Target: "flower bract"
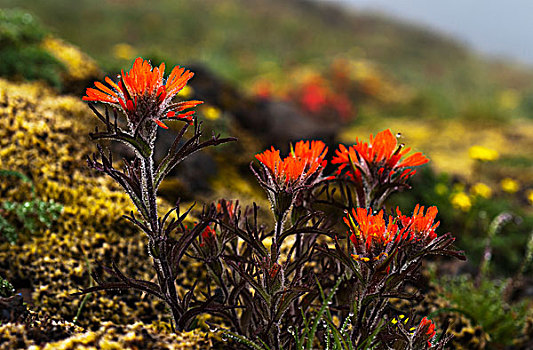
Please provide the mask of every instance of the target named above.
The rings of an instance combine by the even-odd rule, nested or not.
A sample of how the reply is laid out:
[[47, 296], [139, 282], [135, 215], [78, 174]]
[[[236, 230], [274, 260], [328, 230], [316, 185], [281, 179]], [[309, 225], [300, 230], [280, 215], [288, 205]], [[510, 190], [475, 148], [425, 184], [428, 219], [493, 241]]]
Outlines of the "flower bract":
[[327, 162], [324, 158], [327, 152], [327, 148], [322, 141], [298, 141], [291, 151], [291, 154], [283, 159], [280, 156], [280, 152], [273, 147], [266, 151], [255, 156], [267, 169], [273, 181], [281, 187], [288, 187], [292, 185], [302, 185], [306, 183], [306, 180], [310, 178], [326, 166]]
[[[366, 177], [374, 176], [381, 180], [389, 180], [393, 177], [399, 177], [400, 180], [405, 180], [416, 173], [416, 170], [409, 168], [423, 165], [430, 160], [419, 152], [402, 159], [410, 150], [410, 148], [404, 148], [403, 144], [398, 144], [397, 139], [389, 129], [377, 134], [375, 138], [371, 134], [369, 143], [356, 139], [356, 144], [348, 147], [341, 144], [336, 151], [336, 155], [332, 160], [332, 164], [338, 164], [337, 174], [345, 176], [353, 180], [361, 181], [363, 174]], [[362, 173], [362, 168], [365, 174]]]
[[420, 332], [427, 341], [428, 346], [430, 347], [432, 346], [431, 341], [435, 335], [436, 333], [435, 329], [435, 325], [432, 320], [431, 320], [426, 317], [425, 317], [421, 320], [418, 331], [419, 334]]
[[132, 68], [127, 72], [122, 71], [117, 83], [108, 77], [105, 77], [105, 84], [95, 81], [95, 88], [87, 88], [86, 93], [82, 100], [106, 103], [120, 110], [126, 115], [131, 129], [134, 130], [146, 120], [151, 120], [163, 128], [169, 128], [161, 121], [168, 118], [177, 118], [192, 122], [193, 111], [183, 112], [203, 102], [201, 101], [187, 101], [172, 103], [172, 99], [184, 88], [189, 80], [193, 77], [194, 73], [177, 66], [173, 68], [168, 78], [164, 78], [165, 66], [163, 62], [159, 67], [152, 67], [149, 61], [137, 57]]
[[438, 212], [437, 207], [430, 207], [424, 213], [424, 207], [417, 205], [412, 215], [408, 216], [403, 215], [399, 209], [396, 210], [396, 216], [386, 216], [382, 210], [374, 214], [369, 210], [362, 208], [354, 209], [343, 218], [344, 222], [349, 228], [349, 238], [354, 247], [355, 253], [352, 255], [354, 259], [364, 261], [374, 261], [391, 254], [389, 243], [395, 243], [400, 244], [404, 242], [421, 243], [426, 246], [438, 236], [435, 231], [439, 224], [435, 219]]

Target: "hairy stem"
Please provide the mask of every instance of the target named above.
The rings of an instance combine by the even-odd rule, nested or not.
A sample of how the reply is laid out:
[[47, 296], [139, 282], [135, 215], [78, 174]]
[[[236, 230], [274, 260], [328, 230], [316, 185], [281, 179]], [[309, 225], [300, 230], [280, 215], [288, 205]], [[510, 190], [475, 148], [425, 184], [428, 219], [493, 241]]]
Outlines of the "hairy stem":
[[178, 297], [171, 268], [167, 259], [167, 248], [165, 242], [164, 231], [159, 228], [159, 217], [157, 211], [157, 203], [156, 201], [157, 191], [154, 187], [154, 172], [153, 151], [149, 157], [143, 158], [143, 180], [146, 187], [146, 191], [143, 195], [144, 199], [148, 204], [149, 221], [157, 252], [151, 256], [154, 261], [154, 265], [158, 271], [158, 277], [160, 285], [164, 295], [165, 301], [171, 310], [175, 325], [177, 326], [180, 320], [181, 316], [178, 303]]

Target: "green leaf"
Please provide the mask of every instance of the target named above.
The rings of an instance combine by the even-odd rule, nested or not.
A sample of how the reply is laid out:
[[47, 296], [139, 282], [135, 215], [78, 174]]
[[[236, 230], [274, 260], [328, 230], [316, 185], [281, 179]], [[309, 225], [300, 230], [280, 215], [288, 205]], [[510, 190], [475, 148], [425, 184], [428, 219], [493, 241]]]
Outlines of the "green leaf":
[[316, 281], [320, 291], [320, 293], [324, 301], [316, 316], [309, 335], [306, 349], [311, 350], [313, 347], [313, 340], [315, 336], [319, 323], [324, 313], [329, 306], [329, 304], [333, 298], [338, 288], [342, 282], [343, 278], [341, 276], [337, 281], [327, 298], [324, 297], [324, 293], [320, 283], [317, 278]]
[[264, 345], [262, 346], [243, 336], [237, 334], [228, 330], [222, 330], [223, 336], [225, 336], [230, 339], [234, 340], [240, 343], [248, 346], [253, 349], [258, 350], [270, 350], [270, 348], [265, 342], [258, 338], [258, 340]]

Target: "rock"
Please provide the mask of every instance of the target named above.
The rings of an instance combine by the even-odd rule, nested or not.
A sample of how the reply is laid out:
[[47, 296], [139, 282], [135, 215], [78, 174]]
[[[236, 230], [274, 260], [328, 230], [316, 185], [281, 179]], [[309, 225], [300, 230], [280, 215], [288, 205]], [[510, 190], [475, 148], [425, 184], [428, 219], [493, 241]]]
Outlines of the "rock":
[[211, 72], [204, 65], [194, 64], [186, 67], [195, 72], [195, 76], [190, 83], [195, 92], [195, 99], [201, 99], [233, 115], [238, 124], [244, 129], [252, 133], [262, 141], [264, 148], [273, 145], [284, 148], [290, 142], [305, 139], [320, 139], [331, 142], [341, 127], [341, 123], [319, 121], [303, 111], [293, 104], [288, 102], [276, 101], [245, 96], [234, 87]]
[[14, 322], [18, 320], [24, 316], [27, 312], [26, 307], [23, 302], [23, 297], [19, 294], [13, 296], [5, 298], [0, 296], [0, 321], [5, 322]]

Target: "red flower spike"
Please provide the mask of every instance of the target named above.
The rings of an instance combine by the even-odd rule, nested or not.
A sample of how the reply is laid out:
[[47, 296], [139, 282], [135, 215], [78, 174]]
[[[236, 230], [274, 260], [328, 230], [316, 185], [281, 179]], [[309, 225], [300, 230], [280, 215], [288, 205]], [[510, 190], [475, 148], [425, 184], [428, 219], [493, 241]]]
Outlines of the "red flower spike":
[[388, 224], [385, 220], [383, 210], [381, 210], [378, 214], [374, 215], [366, 209], [362, 208], [357, 208], [357, 210], [352, 208], [352, 213], [345, 217], [344, 221], [350, 228], [351, 234], [350, 239], [356, 248], [357, 247], [364, 243], [365, 251], [370, 252], [374, 250], [379, 250], [376, 255], [382, 254], [382, 247], [392, 241], [398, 231], [398, 225], [395, 224], [393, 218], [389, 217]]
[[427, 339], [427, 343], [430, 348], [432, 346], [431, 341], [435, 335], [436, 333], [435, 329], [435, 325], [431, 320], [426, 317], [424, 317], [420, 323], [419, 328], [424, 334], [425, 338]]
[[374, 215], [370, 209], [360, 208], [354, 209], [343, 218], [344, 223], [349, 227], [348, 235], [356, 253], [352, 256], [357, 260], [366, 261], [379, 260], [382, 256], [386, 256], [392, 252], [386, 250], [386, 246], [393, 241], [396, 245], [410, 242], [417, 243], [421, 242], [426, 245], [430, 244], [438, 236], [435, 231], [439, 224], [435, 219], [438, 212], [437, 207], [430, 207], [424, 214], [424, 207], [417, 205], [412, 216], [408, 217], [402, 214], [398, 207], [396, 210], [396, 216], [385, 216], [383, 210]]
[[280, 152], [273, 147], [255, 156], [262, 166], [262, 171], [258, 173], [253, 170], [261, 185], [266, 191], [272, 206], [273, 213], [276, 219], [281, 221], [285, 220], [288, 211], [295, 202], [298, 194], [305, 189], [310, 189], [320, 183], [329, 179], [322, 176], [323, 170], [327, 162], [324, 159], [327, 153], [327, 147], [322, 141], [299, 141], [292, 147], [289, 155], [282, 159], [280, 156]]
[[[121, 71], [120, 80], [116, 83], [108, 77], [104, 79], [108, 86], [100, 82], [95, 82], [95, 88], [88, 88], [82, 100], [106, 103], [121, 110], [127, 117], [132, 129], [137, 128], [138, 124], [147, 117], [163, 128], [168, 127], [160, 121], [163, 119], [173, 117], [178, 113], [202, 103], [202, 101], [189, 101], [172, 104], [171, 101], [195, 74], [181, 67], [174, 67], [166, 81], [164, 79], [165, 64], [162, 64], [158, 67], [152, 67], [149, 62], [138, 57], [128, 72]], [[187, 112], [177, 117], [190, 123], [192, 112]]]
[[298, 141], [292, 149], [291, 154], [282, 160], [279, 154], [279, 150], [273, 148], [255, 156], [270, 172], [275, 182], [279, 185], [289, 185], [298, 183], [302, 184], [310, 177], [316, 173], [319, 169], [323, 169], [328, 162], [324, 159], [327, 153], [327, 146], [321, 141]]
[[407, 217], [401, 214], [401, 212], [397, 209], [399, 220], [404, 228], [409, 232], [411, 241], [413, 239], [420, 241], [421, 240], [429, 243], [437, 237], [436, 230], [440, 223], [439, 221], [435, 222], [435, 218], [439, 210], [434, 206], [428, 208], [424, 215], [424, 207], [417, 204], [411, 217]]
[[352, 169], [351, 165], [352, 161], [356, 166], [361, 166], [362, 162], [366, 163], [366, 168], [370, 169], [370, 172], [383, 179], [390, 179], [396, 176], [399, 170], [403, 170], [399, 176], [400, 180], [404, 181], [414, 174], [413, 170], [403, 168], [423, 165], [430, 160], [420, 153], [416, 153], [408, 157], [402, 161], [402, 157], [410, 151], [410, 148], [403, 148], [403, 145], [398, 145], [397, 139], [390, 130], [386, 130], [379, 133], [374, 137], [372, 134], [368, 143], [360, 141], [356, 138], [356, 144], [349, 147], [342, 145], [336, 150], [336, 156], [332, 159], [332, 164], [338, 164], [337, 173], [355, 181], [361, 181], [361, 172], [357, 169]]

